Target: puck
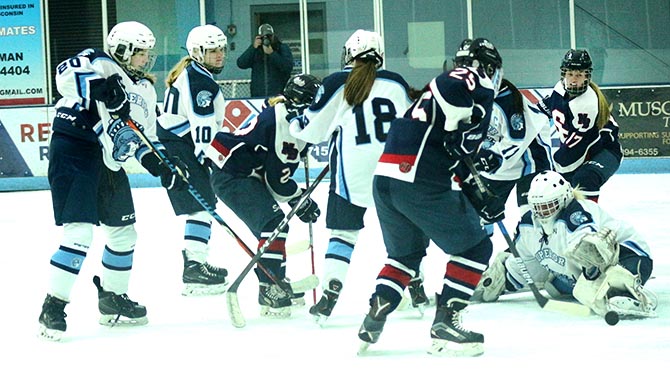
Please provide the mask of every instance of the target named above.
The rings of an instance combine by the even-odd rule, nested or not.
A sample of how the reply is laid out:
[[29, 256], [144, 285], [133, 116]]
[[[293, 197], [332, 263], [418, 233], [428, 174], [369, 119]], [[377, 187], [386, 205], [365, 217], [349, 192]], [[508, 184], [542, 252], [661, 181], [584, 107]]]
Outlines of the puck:
[[605, 314], [605, 320], [608, 325], [612, 326], [616, 325], [619, 321], [619, 315], [614, 311], [610, 311]]

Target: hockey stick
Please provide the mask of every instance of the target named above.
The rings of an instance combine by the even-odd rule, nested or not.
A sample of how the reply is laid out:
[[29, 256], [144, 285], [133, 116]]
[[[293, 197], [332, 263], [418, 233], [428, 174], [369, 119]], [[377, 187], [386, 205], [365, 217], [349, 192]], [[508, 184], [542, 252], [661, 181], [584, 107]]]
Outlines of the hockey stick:
[[[239, 305], [239, 300], [237, 295], [237, 291], [241, 283], [246, 276], [262, 257], [266, 250], [283, 231], [286, 227], [291, 219], [297, 212], [317, 186], [329, 171], [329, 166], [327, 164], [311, 185], [303, 193], [298, 201], [278, 225], [273, 232], [267, 239], [247, 265], [228, 289], [226, 295], [226, 299], [229, 315], [233, 326], [240, 328], [244, 327], [246, 323], [244, 316]], [[288, 284], [277, 284], [290, 294], [301, 290]], [[285, 289], [286, 285], [290, 285], [290, 289]]]
[[[514, 242], [507, 231], [502, 221], [497, 221], [496, 223], [505, 239], [512, 254], [527, 285], [530, 289], [540, 307], [545, 310], [554, 311], [577, 316], [586, 316], [590, 315], [591, 311], [587, 306], [577, 303], [562, 301], [546, 298], [539, 290], [531, 276], [525, 264], [521, 258]], [[479, 174], [472, 161], [471, 157], [465, 157], [464, 161], [472, 175], [480, 192], [492, 194], [482, 181]]]
[[[170, 171], [174, 174], [178, 174], [181, 178], [188, 186], [188, 191], [207, 213], [217, 221], [226, 231], [250, 257], [254, 258], [254, 253], [239, 236], [232, 229], [215, 210], [204, 198], [193, 185], [189, 182], [187, 177], [177, 168], [161, 150], [157, 149], [154, 143], [150, 141], [141, 129], [136, 125], [132, 119], [124, 121], [141, 139], [145, 144]], [[278, 283], [276, 277], [260, 264], [259, 267], [274, 283]]]
[[[313, 223], [310, 221], [308, 226], [309, 230], [309, 245], [311, 261], [311, 274], [315, 276], [315, 262], [313, 240]], [[310, 183], [309, 156], [306, 155], [303, 160], [304, 164], [305, 176], [305, 186], [309, 189]], [[312, 289], [313, 299], [313, 304], [316, 304], [316, 288]]]

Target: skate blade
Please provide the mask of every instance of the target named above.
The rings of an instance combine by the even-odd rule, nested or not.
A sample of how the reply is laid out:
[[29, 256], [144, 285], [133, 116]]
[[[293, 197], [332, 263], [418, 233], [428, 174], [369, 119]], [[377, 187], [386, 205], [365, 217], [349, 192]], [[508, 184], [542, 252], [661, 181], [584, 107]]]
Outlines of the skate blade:
[[291, 299], [292, 305], [291, 307], [298, 309], [306, 306], [306, 302], [303, 296], [298, 298], [293, 298]]
[[291, 314], [291, 307], [277, 308], [273, 308], [266, 306], [261, 306], [260, 312], [260, 316], [265, 318], [274, 319], [285, 319], [290, 318]]
[[219, 295], [225, 293], [227, 289], [228, 282], [224, 282], [226, 283], [213, 285], [193, 284], [185, 284], [181, 294], [184, 296], [202, 296]]
[[366, 354], [371, 344], [370, 342], [361, 342], [358, 349], [357, 354], [358, 356], [362, 356]]
[[118, 315], [102, 315], [99, 320], [99, 323], [102, 325], [111, 327], [118, 326], [127, 326], [129, 327], [134, 326], [138, 326], [147, 325], [148, 321], [147, 317], [132, 318], [128, 318], [123, 316], [119, 317]]
[[432, 343], [431, 347], [428, 351], [429, 354], [437, 356], [460, 357], [470, 357], [479, 356], [484, 353], [483, 343], [457, 343], [442, 339], [432, 339]]
[[61, 340], [63, 333], [63, 331], [52, 329], [47, 328], [44, 326], [40, 326], [38, 337], [44, 340], [49, 341], [57, 342]]

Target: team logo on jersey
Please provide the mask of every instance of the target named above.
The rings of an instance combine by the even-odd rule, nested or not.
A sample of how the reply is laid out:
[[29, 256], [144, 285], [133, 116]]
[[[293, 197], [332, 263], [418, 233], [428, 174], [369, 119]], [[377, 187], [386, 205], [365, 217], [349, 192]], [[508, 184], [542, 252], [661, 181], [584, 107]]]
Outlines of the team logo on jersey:
[[198, 93], [196, 97], [196, 103], [198, 107], [205, 108], [210, 107], [210, 106], [212, 102], [213, 94], [207, 90], [203, 90], [199, 92]]
[[545, 247], [536, 252], [535, 255], [536, 260], [542, 264], [543, 266], [548, 267], [544, 262], [546, 260], [550, 260], [563, 267], [566, 265], [566, 258], [557, 254], [552, 250], [547, 247]]
[[141, 141], [139, 137], [126, 123], [119, 119], [115, 119], [110, 127], [108, 128], [107, 133], [110, 137], [113, 143], [112, 156], [115, 161], [124, 162], [135, 154], [141, 143]]
[[585, 223], [589, 220], [589, 217], [586, 215], [580, 210], [579, 210], [572, 213], [569, 218], [570, 221], [573, 225], [578, 226]]
[[524, 126], [523, 116], [517, 113], [514, 113], [511, 117], [510, 119], [512, 131], [519, 131], [523, 130]]
[[399, 163], [399, 169], [401, 173], [407, 173], [411, 171], [413, 165], [410, 163], [406, 161], [404, 161]]

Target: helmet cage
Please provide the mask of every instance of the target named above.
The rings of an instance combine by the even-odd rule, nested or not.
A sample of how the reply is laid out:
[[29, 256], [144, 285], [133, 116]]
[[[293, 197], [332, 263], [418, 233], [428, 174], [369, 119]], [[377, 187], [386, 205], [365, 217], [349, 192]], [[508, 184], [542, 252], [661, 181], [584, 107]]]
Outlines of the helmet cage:
[[566, 207], [574, 198], [573, 189], [569, 182], [562, 177], [559, 173], [552, 171], [543, 171], [535, 176], [531, 183], [528, 193], [528, 203], [531, 208], [533, 217], [538, 219], [541, 222], [553, 221], [560, 211]]
[[[580, 50], [570, 49], [565, 55], [561, 63], [560, 69], [561, 71], [561, 80], [567, 93], [572, 96], [577, 96], [585, 92], [590, 85], [592, 70], [592, 61], [589, 54], [586, 50]], [[577, 86], [569, 86], [566, 82], [565, 76], [567, 71], [580, 71], [584, 72], [586, 78], [583, 83]]]

